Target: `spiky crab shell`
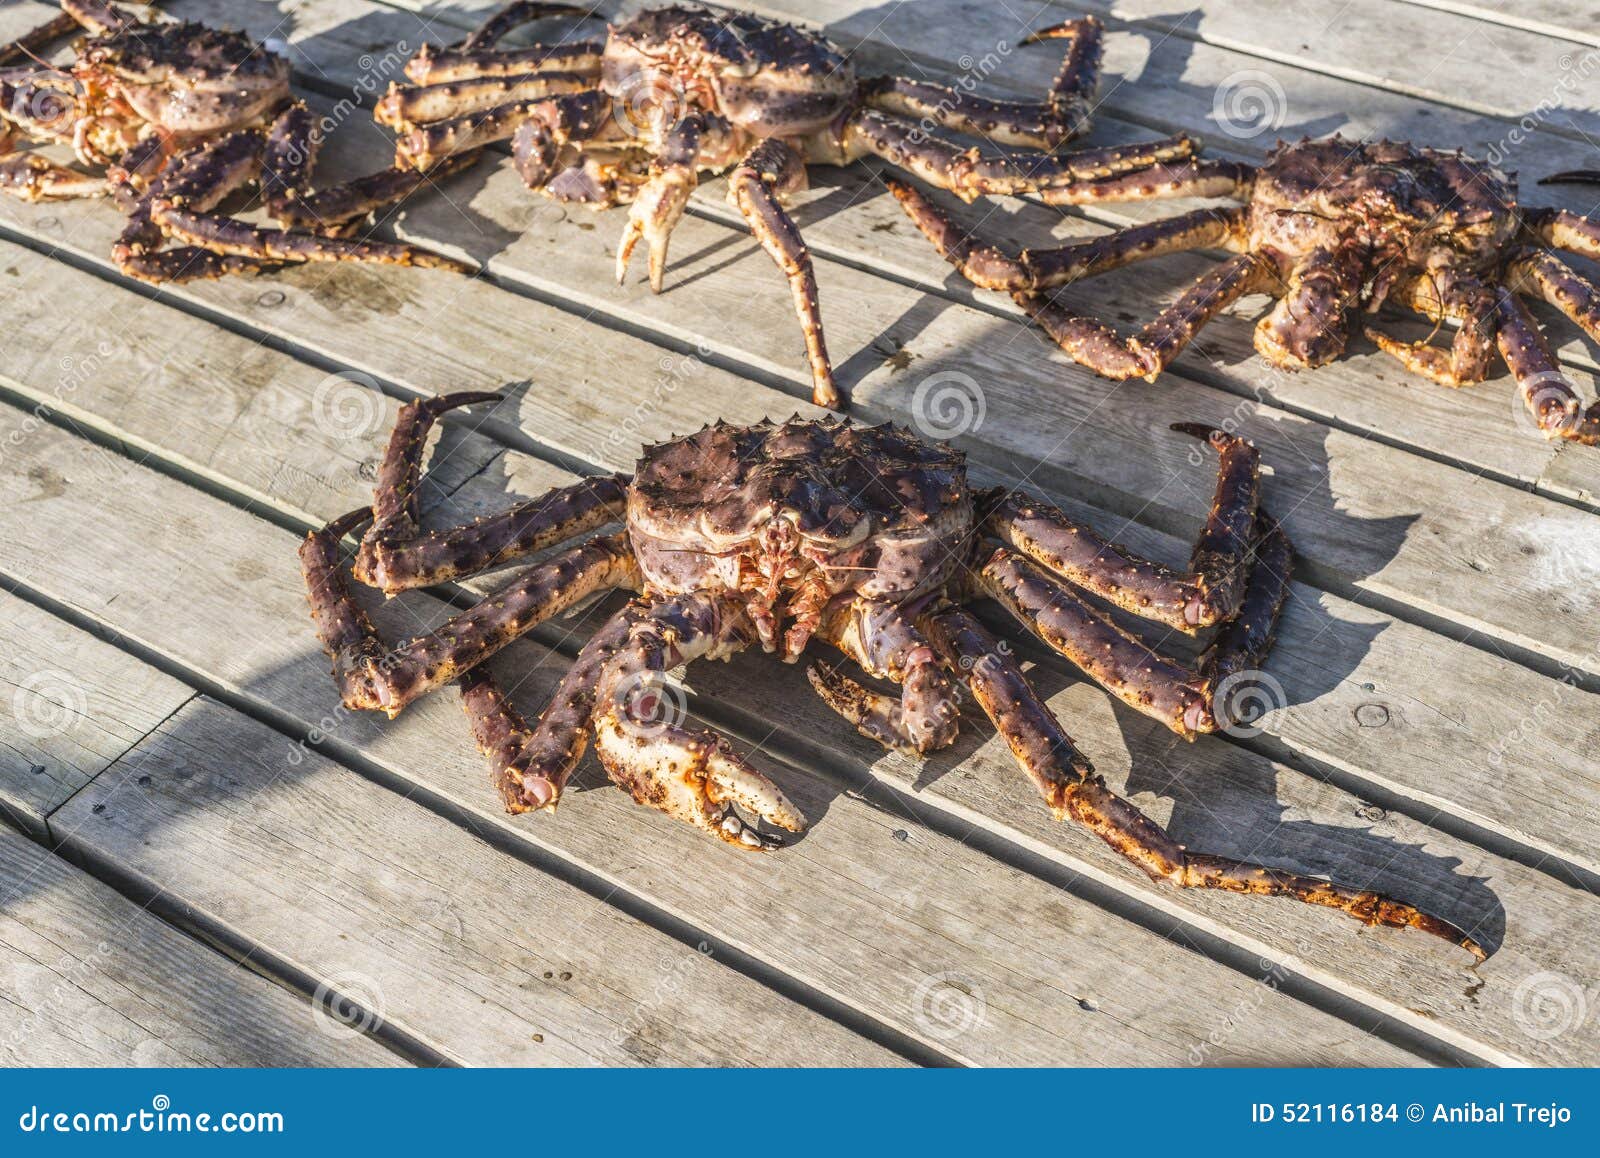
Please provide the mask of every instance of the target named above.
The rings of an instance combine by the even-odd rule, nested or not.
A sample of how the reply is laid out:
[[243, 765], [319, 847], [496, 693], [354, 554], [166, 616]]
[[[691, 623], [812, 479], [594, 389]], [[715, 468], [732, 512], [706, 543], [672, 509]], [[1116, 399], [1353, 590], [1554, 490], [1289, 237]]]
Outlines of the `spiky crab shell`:
[[1519, 224], [1514, 179], [1488, 163], [1461, 155], [1392, 141], [1358, 142], [1337, 137], [1279, 145], [1261, 168], [1254, 184], [1250, 215], [1250, 248], [1292, 257], [1345, 243], [1371, 248], [1382, 262], [1398, 256], [1420, 268], [1463, 263], [1482, 269], [1494, 265]]
[[802, 556], [830, 575], [830, 588], [904, 600], [943, 585], [974, 526], [973, 502], [962, 453], [889, 424], [866, 427], [845, 420], [795, 421], [738, 426], [720, 423], [645, 449], [628, 492], [627, 520], [634, 551], [651, 586], [657, 591], [687, 591], [708, 585], [732, 587], [739, 554], [758, 551], [760, 538], [774, 522], [786, 522], [797, 536]]
[[241, 32], [217, 30], [194, 22], [178, 21], [137, 24], [84, 42], [76, 68], [82, 78], [97, 87], [113, 90], [146, 122], [178, 133], [215, 133], [250, 122], [289, 98], [289, 62]]
[[745, 13], [712, 13], [694, 6], [675, 5], [642, 12], [612, 28], [602, 60], [602, 87], [616, 99], [633, 102], [655, 100], [670, 103], [680, 98], [722, 115], [736, 127], [760, 138], [801, 135], [821, 129], [847, 108], [855, 96], [856, 78], [849, 60], [827, 40], [792, 25]]

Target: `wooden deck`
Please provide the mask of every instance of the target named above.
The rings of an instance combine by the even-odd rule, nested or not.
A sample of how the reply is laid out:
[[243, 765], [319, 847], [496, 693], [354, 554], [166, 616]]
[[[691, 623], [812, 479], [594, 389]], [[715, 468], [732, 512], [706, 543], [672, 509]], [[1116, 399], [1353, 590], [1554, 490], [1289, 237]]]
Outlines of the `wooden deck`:
[[[463, 389], [503, 389], [506, 403], [444, 424], [427, 497], [440, 522], [498, 509], [582, 472], [630, 469], [641, 443], [722, 419], [809, 414], [809, 379], [784, 284], [710, 181], [675, 234], [666, 294], [609, 277], [623, 214], [592, 217], [528, 194], [506, 165], [483, 165], [404, 207], [393, 232], [485, 263], [481, 278], [367, 267], [320, 268], [149, 292], [114, 273], [107, 254], [122, 221], [107, 203], [0, 204], [0, 813], [0, 1056], [4, 1064], [1563, 1064], [1600, 1063], [1600, 451], [1545, 443], [1520, 416], [1508, 378], [1453, 392], [1408, 377], [1364, 342], [1328, 369], [1285, 376], [1250, 356], [1251, 307], [1217, 321], [1159, 384], [1108, 385], [1044, 347], [1005, 297], [974, 292], [933, 253], [866, 167], [817, 171], [797, 215], [815, 256], [831, 353], [861, 419], [908, 418], [919, 383], [954, 370], [982, 388], [983, 421], [958, 439], [984, 478], [1021, 480], [1147, 555], [1182, 560], [1212, 485], [1170, 421], [1231, 422], [1262, 447], [1270, 498], [1302, 555], [1271, 672], [1285, 700], [1254, 737], [1178, 741], [1012, 634], [1053, 706], [1108, 779], [1191, 845], [1375, 886], [1456, 922], [1492, 950], [1480, 968], [1447, 946], [1295, 904], [1158, 888], [1083, 831], [1052, 822], [985, 722], [922, 766], [863, 741], [813, 697], [801, 671], [756, 655], [687, 672], [692, 709], [749, 748], [815, 822], [807, 837], [779, 856], [744, 856], [628, 801], [590, 764], [556, 816], [503, 815], [452, 694], [425, 699], [394, 722], [341, 713], [307, 619], [294, 548], [306, 529], [366, 501], [394, 412], [403, 400]], [[1530, 0], [1512, 14], [1462, 0], [1222, 3], [771, 0], [746, 7], [820, 25], [865, 66], [951, 80], [1026, 29], [1089, 10], [1110, 30], [1096, 141], [1195, 130], [1214, 153], [1260, 158], [1278, 135], [1384, 135], [1504, 157], [1531, 203], [1594, 210], [1591, 190], [1534, 187], [1537, 175], [1600, 162], [1600, 25], [1576, 3]], [[390, 138], [340, 98], [382, 90], [419, 43], [456, 40], [494, 0], [173, 0], [167, 11], [240, 27], [287, 47], [305, 95], [335, 119], [323, 180], [385, 165]], [[1069, 295], [1110, 318], [1147, 319], [1210, 260], [1196, 254], [1090, 282]], [[1172, 202], [1061, 212], [1002, 199], [985, 225], [1016, 242], [1082, 234], [1175, 211]], [[495, 662], [536, 706], [598, 620], [592, 611], [546, 626]], [[1058, 55], [1031, 47], [1006, 51], [988, 90], [1023, 95], [1046, 85]], [[386, 605], [391, 632], [437, 621], [478, 584]], [[1256, 135], [1223, 132], [1217, 110], [1260, 93], [1277, 116]], [[1582, 389], [1600, 366], [1572, 327], [1540, 312]], [[0, 8], [0, 41], [40, 21], [49, 7], [27, 0]]]

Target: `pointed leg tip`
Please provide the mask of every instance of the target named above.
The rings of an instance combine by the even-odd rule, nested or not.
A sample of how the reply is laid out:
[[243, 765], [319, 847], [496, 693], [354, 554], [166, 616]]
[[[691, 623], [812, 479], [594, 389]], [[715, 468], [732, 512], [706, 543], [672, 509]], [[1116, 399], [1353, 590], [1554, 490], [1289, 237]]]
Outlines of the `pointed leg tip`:
[[1600, 184], [1600, 170], [1570, 170], [1548, 175], [1538, 180], [1537, 184], [1541, 186], [1560, 184]]

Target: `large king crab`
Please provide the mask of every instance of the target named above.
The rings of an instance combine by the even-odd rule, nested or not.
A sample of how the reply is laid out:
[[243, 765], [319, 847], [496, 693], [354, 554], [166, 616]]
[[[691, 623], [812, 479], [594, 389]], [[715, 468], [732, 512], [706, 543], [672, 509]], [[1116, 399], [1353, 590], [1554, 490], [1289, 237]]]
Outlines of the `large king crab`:
[[[1600, 340], [1600, 290], [1565, 265], [1552, 248], [1600, 258], [1600, 224], [1560, 209], [1519, 207], [1513, 177], [1464, 155], [1386, 141], [1356, 142], [1335, 138], [1280, 145], [1260, 168], [1216, 159], [1164, 165], [1088, 186], [1043, 191], [1041, 199], [1054, 204], [1174, 197], [1234, 197], [1247, 203], [1241, 207], [1204, 209], [1073, 244], [1010, 255], [965, 233], [920, 192], [899, 181], [891, 185], [913, 220], [951, 262], [980, 287], [1009, 291], [1070, 357], [1109, 378], [1157, 377], [1211, 318], [1247, 293], [1264, 292], [1279, 300], [1255, 328], [1255, 347], [1270, 363], [1290, 370], [1323, 365], [1343, 352], [1355, 316], [1391, 301], [1435, 320], [1459, 322], [1450, 350], [1400, 340], [1369, 325], [1364, 331], [1381, 349], [1435, 383], [1455, 387], [1483, 381], [1496, 345], [1545, 437], [1600, 443], [1600, 402], [1585, 410], [1519, 295], [1542, 297]], [[1135, 336], [1125, 339], [1099, 320], [1074, 314], [1046, 296], [1054, 288], [1147, 258], [1196, 247], [1219, 247], [1237, 254], [1200, 279]]]
[[[145, 21], [103, 0], [62, 0], [63, 15], [0, 50], [0, 61], [26, 60], [0, 69], [0, 189], [30, 201], [114, 195], [131, 217], [112, 253], [124, 272], [147, 281], [172, 281], [275, 268], [288, 263], [354, 260], [461, 269], [467, 267], [414, 246], [343, 237], [372, 210], [407, 195], [423, 178], [414, 171], [397, 171], [338, 193], [337, 205], [306, 196], [320, 138], [311, 111], [290, 96], [288, 62], [243, 34], [183, 21]], [[290, 229], [263, 229], [211, 211], [253, 181], [259, 183], [267, 212]], [[104, 173], [97, 176], [53, 163], [38, 153], [19, 151], [25, 143], [70, 145], [81, 162]], [[88, 30], [68, 66], [41, 63], [37, 53], [73, 30]]]
[[[893, 76], [858, 79], [849, 60], [818, 34], [746, 13], [717, 13], [681, 4], [645, 11], [611, 26], [606, 39], [504, 49], [498, 43], [518, 25], [552, 14], [589, 15], [583, 8], [518, 1], [498, 12], [455, 49], [425, 49], [406, 66], [411, 86], [394, 86], [377, 108], [377, 118], [400, 133], [396, 163], [423, 169], [497, 141], [511, 140], [516, 167], [530, 188], [597, 208], [632, 202], [615, 267], [621, 281], [638, 240], [648, 242], [650, 286], [661, 290], [670, 236], [703, 172], [728, 174], [728, 197], [788, 279], [802, 327], [818, 405], [840, 406], [824, 341], [812, 262], [798, 230], [779, 202], [805, 184], [808, 164], [844, 165], [872, 154], [970, 200], [980, 195], [1026, 192], [1088, 182], [1192, 153], [1187, 137], [1072, 153], [1053, 150], [1086, 130], [1101, 57], [1101, 25], [1090, 17], [1033, 32], [1023, 44], [1060, 37], [1069, 44], [1064, 63], [1042, 102], [992, 100], [943, 86]], [[938, 136], [940, 128], [1043, 151], [986, 155]]]
[[[1185, 736], [1216, 729], [1218, 685], [1261, 663], [1288, 590], [1291, 552], [1285, 535], [1259, 505], [1258, 453], [1248, 441], [1201, 427], [1182, 426], [1221, 455], [1214, 505], [1186, 572], [1138, 558], [1024, 493], [970, 488], [962, 453], [887, 425], [864, 428], [832, 420], [714, 426], [646, 448], [633, 477], [592, 477], [466, 527], [422, 532], [416, 503], [424, 442], [438, 414], [495, 394], [459, 394], [405, 405], [380, 470], [375, 502], [310, 535], [299, 552], [316, 625], [346, 707], [397, 713], [428, 690], [459, 680], [472, 729], [510, 812], [554, 808], [591, 735], [608, 775], [635, 798], [745, 849], [770, 850], [779, 843], [734, 809], [794, 832], [806, 822], [784, 794], [719, 735], [662, 710], [668, 670], [699, 658], [722, 658], [756, 643], [792, 662], [813, 636], [836, 647], [871, 676], [901, 686], [897, 699], [815, 664], [807, 672], [823, 699], [864, 734], [889, 747], [919, 755], [953, 742], [958, 724], [957, 682], [983, 707], [1054, 814], [1083, 824], [1159, 882], [1284, 897], [1338, 908], [1370, 924], [1418, 927], [1479, 953], [1476, 943], [1449, 924], [1372, 892], [1186, 848], [1105, 785], [1003, 648], [963, 606], [973, 598], [992, 597], [1042, 640], [1128, 704]], [[593, 536], [539, 564], [438, 628], [392, 647], [381, 641], [344, 582], [339, 541], [370, 520], [353, 568], [357, 578], [390, 594], [481, 570], [622, 520], [622, 530]], [[520, 635], [586, 598], [616, 588], [636, 596], [595, 632], [531, 728], [490, 676], [483, 662]], [[1159, 653], [1095, 608], [1074, 587], [1134, 614], [1189, 632], [1221, 626], [1196, 669]]]

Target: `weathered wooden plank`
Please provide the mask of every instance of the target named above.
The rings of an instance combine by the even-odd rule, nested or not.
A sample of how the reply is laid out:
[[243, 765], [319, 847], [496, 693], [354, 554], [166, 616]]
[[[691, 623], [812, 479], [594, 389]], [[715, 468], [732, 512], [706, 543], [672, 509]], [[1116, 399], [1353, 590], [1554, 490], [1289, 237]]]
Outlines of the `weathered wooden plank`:
[[0, 1041], [0, 1063], [9, 1066], [377, 1066], [398, 1064], [398, 1059], [373, 1040], [346, 1026], [318, 1019], [307, 1002], [214, 953], [22, 835], [0, 826], [0, 1005], [7, 1009]]
[[1527, 29], [1588, 44], [1600, 44], [1595, 12], [1588, 0], [1526, 0], [1513, 6], [1481, 4], [1468, 0], [1402, 0], [1418, 7], [1446, 12], [1467, 14], [1490, 23]]
[[1572, 137], [1574, 153], [1593, 151], [1584, 141], [1600, 127], [1600, 111], [1591, 105], [1595, 79], [1600, 75], [1600, 56], [1588, 54], [1584, 45], [1537, 31], [1487, 23], [1471, 15], [1375, 0], [1352, 0], [1333, 9], [1310, 30], [1298, 22], [1282, 19], [1283, 8], [1266, 0], [1234, 0], [1177, 16], [1157, 0], [1094, 0], [1082, 6], [1159, 33], [1171, 34], [1371, 87], [1513, 122], [1523, 118]]
[[[555, 855], [694, 925], [718, 940], [960, 1061], [1181, 1063], [1238, 1001], [1271, 1010], [1238, 1030], [1209, 1060], [1400, 1062], [1408, 1056], [1366, 1033], [1379, 1014], [1357, 1027], [1306, 1006], [1243, 975], [951, 839], [841, 792], [836, 784], [788, 766], [775, 773], [816, 824], [805, 840], [778, 857], [744, 855], [634, 804], [616, 789], [568, 792], [558, 817], [506, 818], [488, 786], [452, 695], [429, 696], [394, 722], [340, 713], [306, 625], [292, 534], [130, 462], [110, 488], [86, 476], [66, 434], [49, 428], [22, 448], [53, 486], [28, 520], [1, 517], [0, 571], [71, 605], [266, 712], [322, 734], [330, 751], [355, 754], [540, 855]], [[206, 552], [206, 566], [179, 567], [159, 594], [103, 568], [86, 576], [74, 534], [46, 553], [38, 536], [82, 527], [97, 526], [96, 558], [125, 556], [127, 542], [156, 543], [157, 566]], [[507, 653], [522, 695], [536, 703], [568, 662], [526, 641]], [[926, 1000], [947, 983], [982, 992], [982, 1013], [954, 1034], [929, 1016]], [[422, 597], [391, 601], [378, 611], [387, 631], [413, 630], [443, 613], [437, 602]], [[398, 837], [456, 879], [466, 851], [438, 852], [436, 835]], [[179, 845], [206, 821], [204, 809], [192, 819], [181, 815], [145, 857]], [[384, 835], [350, 821], [352, 854], [379, 855]], [[528, 917], [567, 930], [583, 924], [528, 900]], [[0, 512], [16, 512], [13, 490], [32, 484], [0, 477]], [[468, 880], [498, 881], [514, 866], [463, 870]], [[284, 769], [283, 792], [299, 782], [310, 757]], [[1431, 945], [1400, 948], [1449, 970]], [[315, 815], [333, 807], [308, 791], [304, 806]]]
[[190, 688], [10, 594], [0, 590], [0, 624], [4, 624], [5, 652], [0, 657], [0, 804], [0, 817], [35, 835], [43, 834], [45, 817], [180, 706], [192, 694]]
[[[895, 1055], [717, 963], [712, 953], [681, 944], [511, 856], [413, 803], [203, 696], [180, 710], [110, 772], [51, 817], [51, 832], [74, 850], [111, 862], [182, 899], [201, 919], [293, 961], [340, 995], [333, 1010], [372, 1031], [387, 1023], [427, 1042], [447, 1058], [468, 1064], [569, 1065], [897, 1064]], [[314, 1038], [310, 1010], [301, 1034]]]
[[[226, 488], [294, 519], [314, 521], [357, 504], [351, 500], [372, 483], [400, 404], [371, 376], [352, 371], [328, 372], [285, 355], [257, 338], [239, 335], [174, 310], [164, 301], [130, 292], [7, 242], [0, 249], [0, 299], [16, 310], [5, 332], [0, 387], [69, 420], [96, 424], [97, 417], [115, 412], [119, 421], [108, 437], [135, 457], [155, 455], [190, 477]], [[503, 446], [473, 432], [466, 423], [446, 422], [435, 477], [425, 482], [424, 502], [432, 502], [487, 466]], [[552, 467], [549, 486], [568, 476]], [[91, 301], [101, 313], [85, 311]]]
[[[1294, 752], [1594, 870], [1600, 797], [1589, 752], [1600, 738], [1589, 694], [1313, 588], [1298, 586], [1269, 670], [1282, 683], [1285, 708], [1262, 721], [1266, 732]], [[134, 299], [96, 278], [0, 243], [0, 258], [40, 291], [17, 303], [12, 316], [20, 337], [13, 389], [51, 402], [56, 361], [99, 337], [97, 316], [115, 312], [164, 339], [157, 372], [147, 373], [135, 359], [113, 350], [64, 402], [75, 419], [96, 426], [106, 438], [152, 449], [295, 518], [319, 521], [357, 505], [369, 495], [372, 462], [392, 421], [392, 402], [365, 397], [357, 384], [349, 406], [317, 406], [326, 381], [289, 357], [162, 306]], [[520, 457], [487, 469], [495, 443], [469, 432], [474, 416], [448, 428], [432, 459], [431, 474], [456, 501], [436, 518], [454, 522], [505, 504], [506, 477], [520, 493], [535, 494], [572, 477], [538, 460]], [[656, 420], [645, 414], [632, 441], [610, 437], [597, 419], [573, 441], [599, 446], [606, 465], [628, 469], [638, 441], [696, 424], [696, 416], [677, 410]], [[1186, 548], [1179, 539], [1119, 522], [1079, 504], [1074, 510], [1093, 525], [1120, 526], [1152, 557], [1181, 559]], [[566, 420], [534, 409], [538, 400], [525, 396], [519, 406], [533, 430]], [[331, 441], [330, 417], [341, 410], [362, 420], [361, 430], [338, 426], [347, 441]], [[292, 459], [306, 465], [301, 471], [263, 471], [252, 465]], [[304, 477], [319, 479], [310, 495], [280, 484]], [[170, 413], [185, 414], [182, 438], [172, 438]], [[261, 383], [257, 400], [237, 389], [239, 380]], [[1528, 705], [1540, 705], [1540, 727], [1528, 727]], [[666, 402], [676, 406], [677, 378], [667, 378]], [[1450, 673], [1449, 679], [1417, 680], [1417, 670]], [[323, 466], [314, 457], [319, 446], [336, 447]], [[570, 358], [582, 358], [590, 343], [573, 343]], [[1565, 787], [1559, 796], [1543, 791], [1552, 778]], [[684, 363], [695, 378], [720, 374]], [[248, 421], [240, 416], [261, 412], [272, 421]], [[719, 394], [743, 389], [733, 380]]]

